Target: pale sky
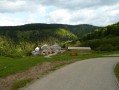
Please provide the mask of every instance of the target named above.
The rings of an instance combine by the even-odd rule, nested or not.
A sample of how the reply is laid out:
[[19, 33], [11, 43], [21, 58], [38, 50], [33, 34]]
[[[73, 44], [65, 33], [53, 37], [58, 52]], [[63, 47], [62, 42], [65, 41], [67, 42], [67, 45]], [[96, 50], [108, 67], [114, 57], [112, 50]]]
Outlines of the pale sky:
[[80, 24], [89, 24], [99, 26], [105, 26], [114, 23], [119, 22], [119, 0], [0, 0], [0, 26], [20, 25], [31, 23], [49, 23], [68, 24], [75, 25]]

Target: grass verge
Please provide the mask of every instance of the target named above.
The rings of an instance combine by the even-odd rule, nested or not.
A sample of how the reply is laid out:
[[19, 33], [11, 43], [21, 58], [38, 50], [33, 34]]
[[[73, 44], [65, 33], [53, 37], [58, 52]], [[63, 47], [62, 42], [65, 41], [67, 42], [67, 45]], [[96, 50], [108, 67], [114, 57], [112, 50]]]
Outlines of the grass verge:
[[66, 54], [62, 54], [54, 56], [50, 58], [46, 58], [42, 56], [38, 56], [32, 57], [34, 56], [20, 58], [16, 58], [4, 57], [0, 57], [0, 77], [5, 77], [9, 75], [24, 71], [38, 64], [42, 64], [44, 62], [48, 62], [61, 61], [68, 60], [77, 59], [81, 59], [79, 60], [84, 59], [95, 57], [99, 57], [101, 55], [97, 54], [84, 54], [86, 55], [80, 54], [76, 56], [72, 56], [68, 54], [70, 53], [64, 53]]
[[[83, 60], [91, 58], [106, 57], [103, 55], [112, 54], [119, 53], [119, 52], [87, 52], [89, 53], [85, 52], [81, 52], [74, 50], [76, 51], [67, 51], [66, 53], [57, 55], [50, 58], [45, 58], [42, 56], [38, 56], [32, 57], [34, 56], [29, 57], [17, 58], [4, 57], [0, 57], [0, 78], [3, 78], [8, 76], [12, 74], [14, 75], [15, 74], [19, 72], [23, 72], [27, 70], [32, 67], [36, 66], [37, 65], [42, 65], [42, 63], [47, 62], [53, 63], [58, 61], [60, 62], [69, 61], [69, 63], [59, 63], [48, 71], [47, 71], [44, 73], [41, 74], [46, 74], [50, 71], [53, 71], [57, 69], [62, 66], [66, 65], [73, 62], [70, 62], [70, 60], [75, 60], [75, 59], [79, 60]], [[26, 79], [25, 79], [23, 80], [15, 81], [12, 86], [12, 90], [17, 90], [19, 88], [23, 87], [32, 80]], [[52, 67], [52, 64], [51, 65]]]
[[26, 86], [27, 84], [28, 83], [32, 81], [32, 79], [25, 79], [27, 80], [22, 80], [15, 82], [13, 86], [12, 85], [12, 90], [17, 90], [22, 87]]
[[[78, 60], [73, 60], [66, 62], [67, 61], [61, 62], [59, 62], [59, 63], [55, 65], [54, 63], [54, 65], [51, 69], [44, 71], [46, 72], [41, 73], [41, 76], [38, 78], [41, 78], [48, 74], [49, 73], [58, 69], [61, 67], [66, 65], [77, 61]], [[24, 87], [28, 84], [33, 80], [35, 79], [27, 79], [25, 80], [19, 80], [15, 82], [12, 86], [11, 90], [19, 90], [19, 89]]]
[[[68, 60], [77, 59], [82, 60], [91, 58], [104, 57], [103, 55], [111, 54], [115, 53], [115, 52], [91, 52], [89, 53], [88, 51], [88, 54], [84, 54], [83, 52], [83, 54], [79, 51], [70, 51], [66, 52], [67, 53], [57, 55], [50, 58], [46, 58], [42, 56], [36, 56], [34, 57], [32, 56], [20, 58], [12, 58], [8, 57], [0, 56], [0, 78], [8, 76], [12, 74], [13, 74], [24, 71], [38, 64], [42, 64], [44, 62], [48, 62], [61, 61]], [[74, 53], [72, 55], [72, 52], [76, 52]], [[119, 52], [116, 52], [117, 53], [119, 53]]]
[[114, 71], [117, 78], [119, 81], [119, 62], [116, 66]]

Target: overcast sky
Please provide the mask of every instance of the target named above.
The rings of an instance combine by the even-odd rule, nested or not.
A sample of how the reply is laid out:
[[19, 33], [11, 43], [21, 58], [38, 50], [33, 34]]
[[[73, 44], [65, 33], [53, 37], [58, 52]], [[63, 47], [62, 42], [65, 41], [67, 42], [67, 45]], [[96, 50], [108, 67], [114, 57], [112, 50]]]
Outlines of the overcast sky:
[[0, 0], [0, 26], [19, 25], [30, 23], [52, 23], [69, 24], [73, 24], [71, 25], [80, 24], [90, 24], [98, 26], [104, 26], [117, 22], [119, 22], [119, 0]]

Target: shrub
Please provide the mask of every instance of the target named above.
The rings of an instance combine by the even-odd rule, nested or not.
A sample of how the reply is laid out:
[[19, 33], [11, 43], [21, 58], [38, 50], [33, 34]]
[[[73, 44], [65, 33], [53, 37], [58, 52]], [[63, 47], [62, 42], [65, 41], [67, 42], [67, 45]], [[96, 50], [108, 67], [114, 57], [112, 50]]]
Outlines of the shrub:
[[110, 44], [103, 44], [105, 45], [101, 45], [97, 48], [96, 49], [96, 50], [103, 51], [113, 51], [113, 46]]

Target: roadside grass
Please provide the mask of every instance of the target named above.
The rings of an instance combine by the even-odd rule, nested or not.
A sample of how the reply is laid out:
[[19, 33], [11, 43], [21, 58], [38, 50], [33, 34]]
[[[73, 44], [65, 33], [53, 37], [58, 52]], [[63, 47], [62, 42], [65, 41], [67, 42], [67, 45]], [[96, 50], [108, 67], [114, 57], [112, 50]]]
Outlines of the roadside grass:
[[25, 86], [33, 80], [31, 79], [27, 79], [25, 80], [21, 80], [14, 83], [11, 90], [18, 90], [20, 88]]
[[17, 58], [4, 57], [0, 57], [0, 77], [4, 77], [10, 75], [10, 74], [14, 74], [20, 71], [23, 71], [33, 66], [34, 66], [39, 63], [39, 64], [43, 62], [44, 61], [46, 60], [41, 56], [39, 57], [31, 57]]
[[[103, 55], [116, 54], [114, 53], [118, 54], [119, 53], [118, 51], [114, 52], [100, 52], [90, 51], [86, 51], [70, 50], [72, 51], [68, 51], [63, 54], [56, 55], [50, 58], [46, 58], [42, 56], [31, 56], [20, 58], [13, 58], [1, 56], [0, 59], [0, 78], [3, 78], [12, 74], [19, 73], [17, 72], [22, 72], [38, 64], [41, 64], [45, 62], [52, 62], [59, 61], [74, 60], [74, 59], [79, 60], [83, 60], [92, 58], [107, 57]], [[27, 79], [23, 80], [17, 81], [13, 84], [12, 89], [13, 90], [18, 90], [18, 89], [23, 87], [27, 85], [26, 84], [32, 81], [32, 79]], [[53, 71], [61, 67], [62, 66], [67, 65], [65, 64], [70, 64], [72, 62], [67, 63], [62, 63], [56, 66], [49, 71]], [[119, 64], [118, 64], [115, 69], [115, 72], [118, 78], [119, 78]], [[48, 71], [44, 73], [45, 74], [49, 73], [48, 72]]]
[[[11, 88], [11, 90], [17, 90], [21, 89], [31, 82], [32, 82], [33, 79], [24, 79], [26, 80], [21, 80], [15, 81], [15, 84], [14, 82]], [[66, 63], [61, 63], [57, 65], [49, 70], [41, 74], [43, 75], [40, 77], [47, 75], [48, 73], [56, 70], [63, 66], [67, 65], [73, 62], [70, 62]]]
[[[92, 51], [89, 53], [90, 52], [86, 53], [87, 52], [83, 53], [79, 51], [75, 50], [76, 51], [68, 51], [63, 54], [56, 55], [50, 58], [46, 58], [42, 56], [31, 56], [20, 58], [13, 58], [1, 56], [0, 59], [0, 78], [8, 76], [8, 75], [15, 74], [15, 73], [24, 71], [30, 68], [31, 67], [32, 67], [38, 64], [42, 64], [44, 62], [50, 62], [61, 61], [68, 60], [77, 59], [82, 60], [92, 58], [105, 57], [102, 55], [108, 54], [112, 54], [116, 52], [96, 52]], [[78, 54], [74, 55], [69, 54], [73, 52], [77, 52], [79, 54], [77, 55]]]
[[117, 78], [119, 81], [119, 62], [116, 66], [114, 71]]
[[100, 54], [108, 55], [115, 54], [119, 54], [119, 51], [95, 51], [95, 53]]

